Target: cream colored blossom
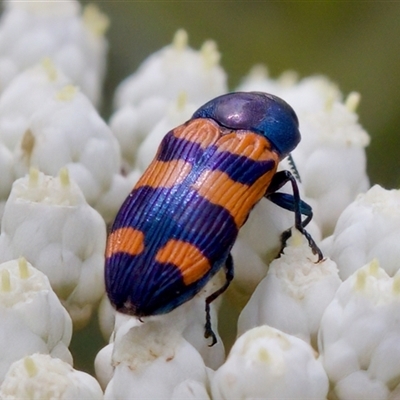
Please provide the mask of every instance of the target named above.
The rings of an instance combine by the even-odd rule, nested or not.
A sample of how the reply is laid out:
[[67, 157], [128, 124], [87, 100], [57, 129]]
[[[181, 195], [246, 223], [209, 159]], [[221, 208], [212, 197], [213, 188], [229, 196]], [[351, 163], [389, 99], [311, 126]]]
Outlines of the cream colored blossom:
[[0, 350], [0, 382], [2, 381], [11, 364], [22, 357], [38, 352], [52, 355], [72, 364], [72, 357], [68, 349], [72, 333], [72, 322], [67, 312], [58, 299], [51, 287], [48, 278], [24, 259], [20, 258], [0, 264], [0, 339], [1, 343]]
[[104, 280], [103, 276], [106, 229], [104, 221], [98, 213], [88, 205], [79, 187], [70, 178], [65, 168], [56, 179], [32, 169], [29, 175], [14, 182], [12, 191], [5, 207], [0, 236], [0, 260], [6, 261], [22, 255], [41, 271], [47, 275], [53, 288], [71, 315], [76, 325], [85, 324], [88, 320], [96, 303], [104, 291]]

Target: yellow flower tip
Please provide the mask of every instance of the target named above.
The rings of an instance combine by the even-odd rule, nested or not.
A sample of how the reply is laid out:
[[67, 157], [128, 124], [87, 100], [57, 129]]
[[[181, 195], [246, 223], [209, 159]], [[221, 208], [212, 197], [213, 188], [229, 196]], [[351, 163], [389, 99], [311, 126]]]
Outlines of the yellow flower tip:
[[4, 269], [4, 270], [1, 271], [1, 290], [4, 292], [10, 292], [11, 290], [11, 286], [10, 275], [9, 271]]
[[357, 291], [361, 291], [365, 289], [366, 285], [367, 278], [367, 274], [364, 269], [357, 271], [356, 276], [356, 280], [354, 288]]
[[179, 29], [175, 34], [173, 38], [172, 44], [175, 50], [180, 51], [181, 51], [185, 50], [188, 45], [188, 36], [187, 32], [183, 29]]
[[78, 91], [78, 87], [73, 85], [66, 85], [57, 93], [56, 98], [61, 101], [69, 101], [73, 100], [76, 95]]
[[377, 277], [380, 267], [379, 261], [377, 259], [373, 259], [368, 266], [368, 273], [373, 276]]
[[204, 42], [201, 48], [201, 53], [203, 61], [203, 63], [206, 69], [210, 69], [217, 65], [219, 65], [218, 64], [220, 60], [220, 54], [217, 48], [215, 41], [209, 40]]
[[257, 79], [261, 80], [265, 79], [269, 77], [269, 71], [266, 65], [262, 64], [256, 64], [251, 68], [249, 72], [249, 76], [253, 79]]
[[269, 352], [264, 348], [260, 348], [260, 350], [258, 352], [258, 357], [259, 361], [264, 363], [268, 363], [272, 360], [271, 359]]
[[304, 240], [303, 236], [300, 231], [299, 231], [295, 228], [293, 228], [292, 231], [291, 241], [291, 245], [295, 247], [299, 247], [303, 244]]
[[63, 167], [59, 172], [59, 177], [61, 185], [61, 186], [65, 188], [70, 186], [70, 179], [68, 169], [65, 167]]
[[42, 60], [41, 64], [48, 77], [49, 81], [55, 81], [57, 78], [57, 69], [51, 58], [47, 57]]
[[89, 4], [84, 7], [83, 12], [83, 21], [85, 25], [94, 35], [99, 37], [104, 36], [108, 29], [110, 24], [109, 18], [103, 13], [100, 10], [95, 4]]
[[29, 278], [30, 274], [28, 266], [27, 261], [24, 257], [20, 257], [18, 260], [18, 264], [19, 272], [21, 279], [25, 279]]
[[180, 92], [177, 98], [177, 103], [176, 101], [177, 109], [179, 110], [183, 110], [185, 107], [187, 103], [187, 97], [188, 99], [187, 92], [185, 91], [181, 91], [183, 92]]
[[400, 276], [395, 276], [393, 279], [392, 290], [394, 295], [400, 295]]
[[28, 182], [30, 187], [34, 187], [38, 185], [39, 177], [39, 171], [38, 169], [34, 167], [30, 167], [29, 174]]
[[27, 157], [29, 163], [29, 161], [31, 156], [35, 145], [35, 137], [30, 129], [27, 129], [24, 134], [21, 141], [21, 149], [23, 154]]
[[25, 357], [24, 362], [24, 366], [27, 373], [30, 378], [34, 377], [37, 374], [38, 370], [36, 365], [34, 361], [31, 357], [27, 356], [29, 357]]
[[336, 98], [333, 92], [330, 92], [326, 99], [325, 104], [325, 110], [327, 111], [331, 111]]
[[293, 86], [298, 82], [299, 78], [299, 76], [297, 72], [292, 70], [289, 70], [282, 73], [279, 78], [279, 81], [282, 86], [289, 87]]
[[345, 105], [347, 109], [351, 112], [355, 112], [357, 109], [361, 99], [361, 97], [360, 93], [356, 92], [350, 92], [345, 101]]

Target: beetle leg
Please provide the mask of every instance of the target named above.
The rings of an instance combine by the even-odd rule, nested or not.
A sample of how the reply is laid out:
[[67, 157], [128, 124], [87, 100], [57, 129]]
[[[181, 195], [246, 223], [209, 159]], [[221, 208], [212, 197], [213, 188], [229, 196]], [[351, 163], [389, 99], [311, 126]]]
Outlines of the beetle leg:
[[296, 165], [292, 156], [292, 154], [289, 154], [287, 158], [290, 170], [295, 177], [297, 181], [301, 182], [301, 178]]
[[208, 346], [210, 347], [214, 346], [217, 342], [216, 336], [212, 329], [210, 310], [210, 303], [212, 302], [224, 292], [225, 292], [234, 277], [234, 273], [233, 260], [232, 256], [229, 252], [229, 254], [224, 267], [226, 280], [223, 286], [207, 297], [205, 301], [206, 320], [204, 337], [207, 338], [212, 337], [212, 343]]
[[[296, 179], [290, 171], [279, 171], [274, 176], [266, 192], [265, 197], [274, 203], [283, 208], [290, 211], [293, 211], [295, 215], [295, 228], [301, 232], [306, 238], [314, 254], [318, 255], [318, 261], [323, 260], [323, 254], [309, 233], [305, 230], [305, 226], [311, 221], [313, 214], [312, 209], [308, 204], [301, 200]], [[284, 193], [275, 192], [283, 187], [288, 182], [290, 182], [293, 191], [292, 195]], [[290, 229], [283, 232], [281, 237], [283, 248], [284, 248], [287, 241], [291, 235]], [[306, 216], [303, 222], [302, 215]]]

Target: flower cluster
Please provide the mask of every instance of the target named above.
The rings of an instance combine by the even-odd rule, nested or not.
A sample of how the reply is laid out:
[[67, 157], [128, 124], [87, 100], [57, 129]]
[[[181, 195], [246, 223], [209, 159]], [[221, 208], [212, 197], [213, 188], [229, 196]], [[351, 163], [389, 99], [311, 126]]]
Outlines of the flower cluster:
[[[207, 40], [198, 51], [189, 47], [186, 31], [178, 30], [171, 44], [153, 54], [115, 89], [114, 112], [107, 123], [97, 112], [105, 66], [107, 18], [91, 5], [82, 10], [77, 0], [43, 2], [7, 0], [0, 22], [0, 206], [1, 225], [0, 240], [0, 397], [6, 399], [34, 398], [143, 399], [232, 399], [236, 398], [359, 399], [392, 399], [400, 397], [400, 256], [397, 244], [400, 238], [400, 192], [369, 185], [365, 150], [370, 138], [359, 123], [356, 111], [360, 97], [356, 92], [344, 97], [337, 86], [321, 75], [300, 79], [291, 71], [274, 80], [261, 65], [254, 67], [235, 90], [270, 92], [283, 98], [297, 111], [303, 140], [292, 154], [295, 164], [286, 159], [279, 166], [301, 176], [298, 184], [302, 198], [313, 207], [314, 218], [307, 228], [325, 255], [319, 263], [303, 235], [294, 229], [281, 254], [281, 233], [293, 226], [293, 214], [264, 199], [253, 209], [232, 250], [236, 276], [226, 294], [211, 304], [211, 323], [218, 342], [210, 348], [210, 338], [204, 338], [204, 299], [225, 283], [224, 272], [217, 273], [198, 295], [166, 315], [139, 318], [115, 313], [105, 295], [103, 274], [107, 224], [111, 223], [125, 197], [153, 158], [165, 133], [189, 119], [194, 110], [210, 99], [228, 91], [227, 81], [215, 43]], [[68, 348], [73, 330], [86, 324], [99, 305], [99, 322], [108, 345], [99, 351], [95, 361], [96, 378], [72, 369], [73, 360]], [[227, 316], [219, 311], [223, 300], [240, 315], [235, 325], [229, 328], [239, 334], [227, 356], [218, 328]]]

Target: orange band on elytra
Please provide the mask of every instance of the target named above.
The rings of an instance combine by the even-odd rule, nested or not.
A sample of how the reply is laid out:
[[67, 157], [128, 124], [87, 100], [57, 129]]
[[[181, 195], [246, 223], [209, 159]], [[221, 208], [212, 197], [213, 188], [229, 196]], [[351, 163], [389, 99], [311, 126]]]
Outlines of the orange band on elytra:
[[153, 188], [157, 188], [161, 187], [165, 188], [169, 188], [175, 185], [182, 183], [190, 172], [192, 168], [191, 164], [181, 159], [168, 161], [167, 162], [154, 160], [141, 178], [140, 178], [135, 187], [136, 188], [143, 186], [149, 186]]
[[270, 143], [265, 138], [258, 134], [248, 131], [243, 131], [241, 132], [235, 132], [224, 135], [218, 140], [217, 145], [219, 151], [226, 151], [233, 154], [249, 158], [253, 160], [264, 161], [270, 159], [272, 155]]
[[187, 242], [172, 239], [167, 242], [165, 246], [158, 251], [155, 258], [159, 263], [171, 263], [177, 267], [180, 271], [185, 285], [187, 285], [196, 282], [204, 276], [211, 268], [208, 260], [197, 247]]
[[114, 231], [109, 235], [107, 244], [106, 253], [107, 258], [111, 257], [113, 254], [121, 252], [129, 254], [133, 256], [141, 253], [144, 249], [144, 234], [139, 230], [129, 227], [124, 227], [118, 229]]
[[180, 126], [174, 129], [173, 134], [175, 137], [187, 140], [187, 141], [198, 144], [204, 149], [215, 143], [221, 135], [220, 129], [216, 123], [210, 120], [206, 119], [199, 118], [190, 121], [186, 124]]
[[230, 212], [235, 221], [237, 227], [240, 228], [244, 223], [251, 209], [264, 195], [270, 181], [275, 173], [275, 168], [259, 178], [258, 180], [251, 185], [243, 184], [232, 180], [226, 173], [219, 171], [214, 171], [208, 170], [203, 173], [192, 186], [200, 195], [212, 203], [223, 207]]

